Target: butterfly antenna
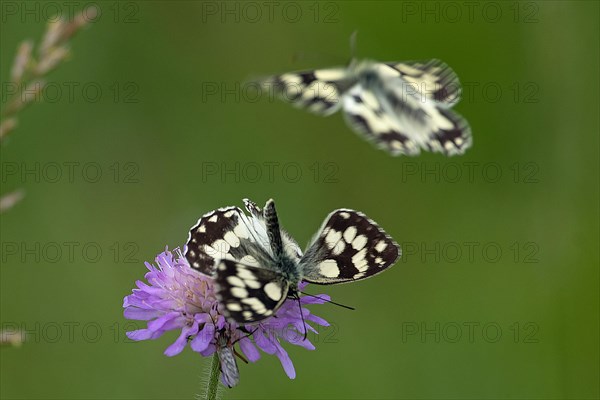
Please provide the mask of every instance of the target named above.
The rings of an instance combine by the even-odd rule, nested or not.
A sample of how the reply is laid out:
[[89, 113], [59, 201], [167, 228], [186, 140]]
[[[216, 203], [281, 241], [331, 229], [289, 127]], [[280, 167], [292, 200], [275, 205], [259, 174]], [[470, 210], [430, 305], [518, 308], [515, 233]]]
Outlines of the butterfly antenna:
[[356, 30], [351, 33], [349, 41], [350, 45], [350, 54], [351, 58], [350, 59], [350, 63], [351, 63], [355, 60], [356, 56], [357, 37], [358, 31]]
[[212, 322], [215, 329], [215, 330], [217, 329], [216, 322], [210, 313], [208, 313], [209, 316]]
[[[236, 344], [238, 342], [243, 339], [248, 337], [254, 334], [258, 329], [258, 327], [253, 330], [254, 331], [248, 332], [244, 336], [239, 338], [233, 342], [232, 341], [232, 345]], [[239, 328], [237, 328], [241, 330], [243, 329]]]
[[351, 310], [355, 310], [355, 308], [350, 306], [349, 306], [326, 299], [322, 297], [315, 295], [310, 294], [305, 292], [299, 292], [301, 293], [308, 296], [319, 299], [325, 302], [329, 303]]
[[[237, 343], [241, 340], [250, 336], [254, 334], [258, 328], [258, 327], [253, 330], [254, 331], [248, 332], [244, 336], [237, 339], [231, 343], [231, 348], [232, 348], [235, 355], [239, 358], [246, 364], [248, 364], [248, 362], [246, 358], [238, 352], [234, 346]], [[243, 331], [242, 328], [237, 328]]]
[[306, 324], [303, 313], [303, 311], [299, 296], [297, 296], [297, 299], [300, 313], [303, 325], [304, 333], [303, 341], [306, 341], [307, 339], [308, 330]]

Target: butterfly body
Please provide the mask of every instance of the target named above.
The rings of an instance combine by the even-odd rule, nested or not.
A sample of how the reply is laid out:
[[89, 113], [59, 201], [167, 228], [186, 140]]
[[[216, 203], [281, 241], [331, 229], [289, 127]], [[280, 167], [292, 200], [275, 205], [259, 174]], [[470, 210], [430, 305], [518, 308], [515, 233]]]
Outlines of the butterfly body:
[[250, 200], [243, 200], [251, 216], [247, 216], [236, 206], [216, 210], [203, 216], [191, 230], [185, 253], [191, 267], [214, 277], [217, 295], [224, 308], [224, 313], [236, 322], [245, 324], [258, 322], [273, 315], [288, 297], [297, 298], [298, 286], [301, 281], [319, 284], [330, 284], [351, 282], [370, 277], [383, 271], [394, 263], [400, 255], [400, 248], [378, 225], [359, 212], [347, 209], [339, 209], [330, 214], [304, 255], [298, 245], [286, 232], [281, 229], [273, 200], [267, 202], [263, 210]]
[[465, 119], [450, 109], [459, 101], [461, 90], [458, 78], [452, 69], [441, 61], [433, 59], [426, 61], [389, 62], [383, 63], [370, 60], [351, 61], [348, 67], [289, 73], [267, 78], [262, 81], [263, 85], [273, 89], [280, 98], [316, 114], [326, 116], [342, 110], [347, 123], [351, 128], [378, 147], [394, 155], [417, 155], [422, 150], [440, 152], [449, 156], [463, 153], [472, 143], [470, 127]]

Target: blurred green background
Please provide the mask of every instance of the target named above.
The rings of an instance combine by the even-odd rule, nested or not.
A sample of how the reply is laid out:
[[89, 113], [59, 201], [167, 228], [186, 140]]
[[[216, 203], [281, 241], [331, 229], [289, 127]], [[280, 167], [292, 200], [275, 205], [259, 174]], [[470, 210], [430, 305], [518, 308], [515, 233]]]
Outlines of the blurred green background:
[[[241, 365], [241, 385], [224, 393], [225, 398], [411, 398], [428, 399], [497, 398], [599, 398], [598, 250], [599, 2], [582, 1], [447, 3], [439, 2], [333, 2], [257, 3], [180, 1], [98, 2], [102, 16], [72, 41], [72, 58], [48, 77], [55, 90], [20, 115], [20, 125], [2, 150], [2, 194], [23, 187], [27, 197], [2, 217], [1, 322], [4, 329], [20, 327], [29, 331], [29, 341], [19, 348], [1, 348], [1, 398], [80, 399], [143, 398], [191, 398], [203, 390], [201, 382], [209, 362], [189, 349], [170, 359], [161, 353], [177, 336], [173, 333], [151, 342], [129, 343], [123, 333], [137, 325], [122, 318], [122, 301], [146, 271], [144, 264], [166, 247], [183, 246], [188, 230], [204, 212], [226, 205], [239, 205], [244, 196], [261, 203], [273, 196], [285, 227], [301, 243], [307, 243], [331, 209], [342, 207], [359, 209], [381, 224], [404, 248], [404, 259], [382, 276], [356, 284], [312, 289], [358, 309], [349, 311], [329, 305], [311, 308], [334, 325], [315, 338], [316, 352], [288, 346], [298, 377], [289, 381], [276, 358], [265, 354], [257, 364]], [[322, 119], [264, 96], [260, 99], [242, 82], [263, 74], [346, 64], [349, 57], [349, 36], [358, 30], [358, 57], [383, 61], [440, 58], [453, 67], [467, 88], [456, 108], [472, 125], [474, 145], [463, 157], [450, 158], [426, 153], [417, 158], [391, 158], [352, 133], [339, 114]], [[39, 40], [45, 29], [43, 3], [2, 1], [0, 68], [4, 100], [15, 50], [24, 38]], [[62, 166], [62, 175], [54, 181], [54, 163]], [[76, 163], [73, 178], [68, 177], [67, 163]], [[271, 180], [266, 162], [276, 166]]]

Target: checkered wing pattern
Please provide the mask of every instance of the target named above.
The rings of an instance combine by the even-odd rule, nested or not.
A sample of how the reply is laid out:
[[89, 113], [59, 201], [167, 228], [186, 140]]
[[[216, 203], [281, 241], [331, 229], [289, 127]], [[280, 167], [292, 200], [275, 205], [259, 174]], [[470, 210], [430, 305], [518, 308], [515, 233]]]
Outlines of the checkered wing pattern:
[[322, 284], [330, 284], [350, 282], [368, 278], [382, 272], [396, 262], [400, 255], [400, 247], [374, 222], [361, 213], [353, 210], [339, 209], [330, 214], [313, 242], [300, 262], [300, 267], [303, 273], [303, 280], [313, 283]]

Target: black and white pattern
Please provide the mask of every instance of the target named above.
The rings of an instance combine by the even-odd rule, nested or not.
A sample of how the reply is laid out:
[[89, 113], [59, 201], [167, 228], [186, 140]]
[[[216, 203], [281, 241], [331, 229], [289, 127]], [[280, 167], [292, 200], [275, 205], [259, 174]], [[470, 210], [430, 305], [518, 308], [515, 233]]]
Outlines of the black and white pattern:
[[281, 229], [273, 200], [269, 200], [263, 210], [246, 198], [244, 204], [251, 215], [247, 217], [237, 206], [219, 209], [205, 215], [191, 231], [187, 244], [186, 257], [193, 268], [214, 277], [217, 296], [223, 307], [223, 312], [234, 321], [245, 324], [257, 322], [272, 316], [287, 298], [296, 298], [298, 284], [303, 281], [319, 284], [330, 284], [350, 282], [368, 278], [381, 272], [395, 263], [400, 256], [400, 247], [374, 222], [359, 212], [347, 209], [339, 209], [330, 214], [304, 255], [294, 240]]
[[[291, 259], [299, 260], [302, 256], [302, 252], [298, 244], [286, 231], [279, 229], [281, 235], [282, 243], [284, 250]], [[265, 218], [263, 214], [263, 210], [259, 207], [255, 203], [248, 199], [243, 199], [244, 204], [247, 211], [257, 220], [260, 225], [262, 231], [267, 231], [266, 223]], [[268, 232], [266, 238], [268, 241]], [[269, 244], [265, 244], [265, 246], [270, 246]]]
[[326, 116], [342, 109], [347, 122], [354, 131], [362, 135], [377, 147], [395, 155], [419, 155], [421, 150], [440, 152], [448, 156], [462, 154], [472, 145], [471, 130], [467, 121], [451, 109], [460, 99], [461, 89], [458, 77], [451, 68], [441, 61], [435, 59], [427, 61], [416, 61], [381, 63], [371, 61], [351, 62], [348, 67], [289, 73], [267, 78], [261, 81], [264, 87], [273, 91], [282, 99], [317, 114]]
[[286, 299], [289, 286], [281, 274], [275, 271], [263, 268], [251, 266], [229, 260], [224, 259], [217, 261], [215, 281], [220, 302], [223, 306], [226, 313], [229, 317], [238, 322], [251, 322], [272, 316], [275, 311]]
[[304, 274], [304, 280], [312, 283], [323, 284], [331, 284], [349, 282], [370, 277], [382, 272], [396, 261], [400, 254], [398, 245], [373, 221], [369, 219], [362, 213], [347, 209], [340, 209], [331, 213], [301, 261], [300, 266]]
[[243, 262], [248, 265], [256, 265], [268, 263], [271, 258], [268, 253], [268, 240], [265, 228], [256, 218], [248, 218], [239, 207], [227, 207], [212, 211], [201, 217], [197, 224], [190, 231], [185, 251], [185, 255], [191, 267], [207, 275], [214, 274], [215, 260], [227, 259]]

